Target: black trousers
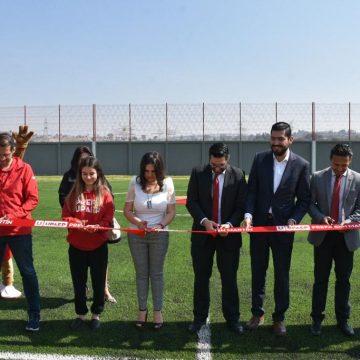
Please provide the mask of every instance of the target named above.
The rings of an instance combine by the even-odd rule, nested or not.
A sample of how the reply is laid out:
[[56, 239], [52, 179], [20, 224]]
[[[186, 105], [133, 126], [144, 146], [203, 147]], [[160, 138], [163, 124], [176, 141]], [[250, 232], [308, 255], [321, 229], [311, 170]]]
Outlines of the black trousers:
[[348, 250], [346, 246], [343, 234], [335, 231], [328, 231], [322, 243], [318, 247], [314, 247], [314, 273], [315, 281], [313, 286], [312, 303], [312, 310], [311, 315], [314, 321], [322, 321], [325, 317], [324, 312], [325, 310], [329, 278], [333, 260], [335, 264], [335, 274], [336, 278], [335, 287], [335, 310], [337, 322], [342, 323], [346, 322], [350, 316], [349, 296], [350, 292], [350, 279], [353, 267], [353, 257], [354, 253]]
[[70, 268], [72, 279], [75, 296], [75, 312], [79, 315], [83, 315], [87, 314], [88, 310], [86, 303], [86, 287], [88, 272], [88, 268], [90, 268], [90, 273], [93, 291], [93, 302], [91, 306], [91, 312], [94, 314], [100, 314], [104, 308], [104, 293], [106, 274], [108, 259], [108, 250], [107, 243], [92, 251], [85, 251], [77, 249], [70, 245], [68, 251]]
[[237, 322], [239, 319], [239, 299], [237, 283], [237, 272], [239, 264], [240, 252], [240, 248], [230, 249], [226, 248], [222, 242], [221, 236], [216, 238], [210, 237], [202, 247], [193, 240], [191, 250], [195, 280], [194, 278], [194, 296], [193, 300], [194, 304], [194, 321], [205, 322], [208, 316], [210, 301], [209, 283], [212, 272], [214, 255], [216, 252], [216, 261], [218, 269], [220, 273], [222, 286], [222, 310], [224, 318], [228, 323]]
[[[263, 305], [265, 296], [266, 273], [268, 268], [270, 248], [272, 252], [275, 279], [274, 286], [274, 291], [275, 309], [272, 315], [273, 321], [283, 321], [285, 317], [285, 313], [289, 306], [289, 273], [290, 269], [294, 235], [283, 233], [261, 233], [259, 234], [251, 234], [250, 241], [251, 268], [252, 274], [252, 314], [256, 316], [262, 316], [265, 312]], [[274, 225], [270, 219], [268, 225]]]

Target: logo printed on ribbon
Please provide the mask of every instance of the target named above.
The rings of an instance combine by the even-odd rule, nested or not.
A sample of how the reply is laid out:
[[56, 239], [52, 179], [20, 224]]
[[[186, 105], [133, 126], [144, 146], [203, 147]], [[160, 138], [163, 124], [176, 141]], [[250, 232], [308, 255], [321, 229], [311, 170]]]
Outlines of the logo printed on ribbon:
[[[193, 233], [205, 234], [214, 236], [226, 233], [257, 233], [280, 232], [293, 232], [316, 231], [337, 231], [360, 230], [360, 222], [349, 222], [351, 223], [329, 225], [321, 224], [306, 224], [287, 226], [288, 225], [278, 226], [254, 226], [248, 229], [244, 227], [237, 227], [222, 229], [211, 231], [201, 230], [175, 229], [154, 229], [150, 228], [143, 230], [131, 228], [122, 228], [121, 230], [125, 232], [134, 233], [142, 236], [149, 232], [162, 232]], [[80, 223], [70, 223], [66, 221], [24, 219], [15, 218], [11, 219], [0, 219], [0, 227], [32, 227], [55, 228], [62, 228], [85, 229], [88, 227]], [[100, 226], [95, 229], [101, 231], [113, 230], [113, 228]]]
[[294, 226], [276, 226], [276, 230], [280, 232], [299, 231], [310, 231], [310, 229], [311, 229], [309, 225], [296, 225], [296, 229]]
[[56, 221], [40, 220], [36, 220], [34, 226], [39, 227], [50, 227], [63, 228], [67, 228], [68, 226], [68, 222], [64, 221]]
[[12, 224], [12, 220], [8, 219], [1, 219], [0, 221], [0, 225], [10, 225]]
[[70, 222], [72, 223], [67, 223], [67, 227], [70, 228], [82, 228], [85, 226], [81, 223], [76, 223]]

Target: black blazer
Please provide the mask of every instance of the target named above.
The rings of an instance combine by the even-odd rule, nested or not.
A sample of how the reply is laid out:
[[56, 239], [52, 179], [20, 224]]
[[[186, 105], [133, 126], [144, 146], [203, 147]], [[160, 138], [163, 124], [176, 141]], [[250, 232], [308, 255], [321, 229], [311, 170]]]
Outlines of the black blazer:
[[[202, 167], [197, 167], [192, 170], [188, 186], [186, 207], [193, 218], [192, 230], [205, 230], [204, 226], [200, 225], [200, 221], [204, 218], [212, 219], [212, 171], [210, 165]], [[239, 226], [243, 218], [246, 198], [247, 186], [244, 173], [241, 169], [228, 165], [225, 174], [221, 202], [221, 219], [220, 223], [225, 223], [230, 222], [234, 227]], [[236, 234], [231, 234], [226, 237], [221, 238], [227, 248], [232, 248], [241, 247], [241, 233]], [[200, 246], [204, 245], [209, 236], [205, 234], [191, 234], [191, 240]]]
[[309, 163], [301, 157], [290, 151], [289, 159], [278, 188], [274, 194], [273, 189], [273, 181], [274, 177], [273, 162], [273, 152], [270, 150], [256, 154], [254, 159], [249, 177], [247, 202], [246, 203], [246, 213], [252, 214], [254, 226], [262, 225], [266, 224], [267, 216], [271, 205], [275, 225], [286, 225], [289, 219], [294, 219], [299, 224], [309, 208], [311, 199], [310, 190], [310, 180]]

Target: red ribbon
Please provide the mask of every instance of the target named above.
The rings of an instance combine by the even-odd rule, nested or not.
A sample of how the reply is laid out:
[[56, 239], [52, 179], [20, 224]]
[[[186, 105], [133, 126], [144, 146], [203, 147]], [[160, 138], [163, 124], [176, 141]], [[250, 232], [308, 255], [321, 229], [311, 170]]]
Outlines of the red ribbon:
[[[303, 224], [288, 226], [284, 225], [278, 226], [260, 226], [252, 227], [249, 229], [245, 229], [245, 227], [237, 227], [227, 228], [223, 230], [212, 231], [200, 230], [190, 231], [192, 230], [177, 230], [171, 229], [167, 230], [159, 229], [151, 229], [151, 228], [144, 230], [129, 228], [118, 228], [122, 231], [132, 233], [139, 235], [143, 235], [147, 232], [162, 231], [176, 232], [189, 233], [189, 232], [213, 235], [224, 233], [241, 233], [246, 232], [250, 233], [277, 232], [299, 232], [310, 231], [314, 232], [323, 231], [339, 231], [360, 230], [360, 223], [349, 223], [343, 225], [337, 224], [333, 225], [315, 224]], [[87, 227], [82, 224], [74, 223], [66, 221], [52, 220], [19, 219], [19, 218], [13, 218], [15, 219], [0, 220], [0, 226], [25, 227], [63, 228], [75, 228], [80, 229]], [[97, 227], [98, 230], [111, 230], [114, 228], [108, 227]]]
[[[68, 222], [69, 221], [49, 220], [22, 219], [14, 218], [12, 219], [4, 220], [0, 220], [0, 226], [24, 227], [32, 227], [55, 228], [66, 228], [73, 229], [75, 228], [80, 229], [87, 228], [83, 224]], [[100, 226], [95, 229], [100, 230], [107, 230], [118, 229], [122, 231], [133, 233], [140, 235], [145, 235], [145, 230], [127, 228], [123, 228], [101, 227]]]
[[245, 232], [252, 233], [277, 232], [302, 232], [307, 231], [311, 232], [328, 231], [343, 231], [356, 230], [360, 229], [360, 223], [349, 223], [344, 225], [336, 224], [332, 225], [318, 224], [304, 224], [288, 226], [287, 225], [273, 226], [260, 226], [252, 227], [246, 231], [245, 227], [237, 227], [227, 228], [223, 230], [213, 231], [201, 231], [203, 230], [195, 231], [191, 231], [194, 233], [205, 233], [213, 235], [215, 234], [219, 234], [223, 232], [230, 233], [241, 233]]
[[186, 205], [187, 200], [186, 197], [184, 198], [180, 198], [176, 199], [176, 204], [185, 205]]

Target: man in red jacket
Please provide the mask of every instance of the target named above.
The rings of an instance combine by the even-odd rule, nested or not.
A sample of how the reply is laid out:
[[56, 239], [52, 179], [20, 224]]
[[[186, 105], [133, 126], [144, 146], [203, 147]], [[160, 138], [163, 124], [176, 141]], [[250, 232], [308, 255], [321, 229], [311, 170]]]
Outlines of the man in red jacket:
[[[2, 281], [0, 284], [0, 294], [2, 298], [15, 299], [21, 297], [22, 293], [14, 287], [14, 270], [12, 258], [12, 253], [7, 245], [4, 256], [1, 263]], [[28, 146], [29, 141], [33, 135], [33, 131], [28, 131], [28, 125], [19, 125], [19, 132], [12, 132], [12, 135], [15, 140], [16, 144], [16, 149], [14, 155], [22, 159], [24, 158], [24, 155]]]
[[[36, 181], [31, 166], [14, 155], [15, 149], [15, 142], [10, 133], [0, 133], [0, 220], [10, 220], [14, 218], [27, 219], [31, 219], [31, 211], [38, 205], [38, 190]], [[40, 318], [40, 298], [38, 280], [33, 264], [31, 227], [18, 227], [0, 226], [0, 259], [2, 259], [5, 251], [6, 245], [10, 247], [21, 274], [23, 282], [23, 286], [28, 305], [28, 313], [29, 317], [26, 330], [31, 331], [38, 331]]]

